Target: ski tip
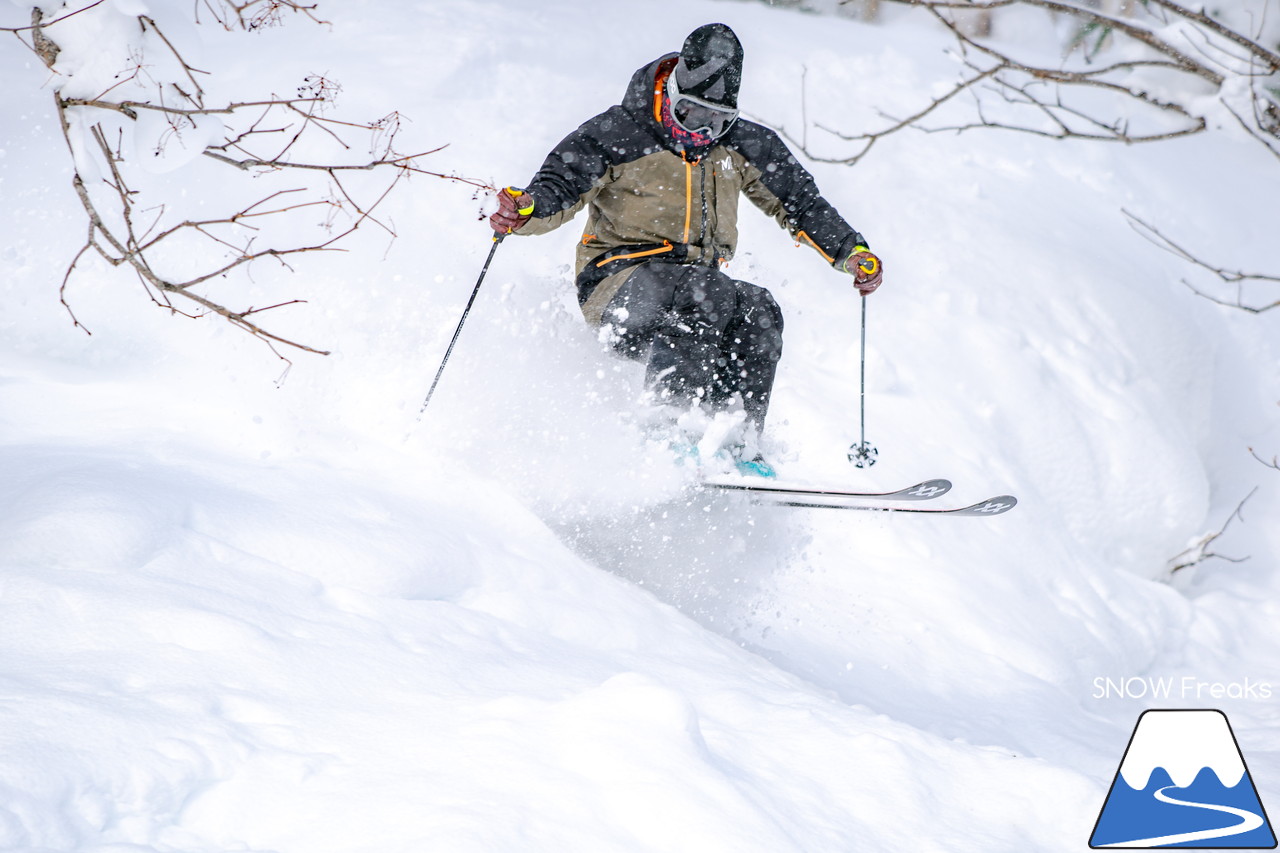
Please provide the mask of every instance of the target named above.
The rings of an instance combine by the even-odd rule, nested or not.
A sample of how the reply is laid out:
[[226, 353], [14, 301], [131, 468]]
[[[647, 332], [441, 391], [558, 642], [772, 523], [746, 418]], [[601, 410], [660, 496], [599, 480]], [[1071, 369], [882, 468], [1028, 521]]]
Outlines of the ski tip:
[[955, 512], [959, 514], [982, 516], [988, 516], [1006, 513], [1017, 505], [1017, 498], [1011, 495], [1001, 495]]
[[944, 479], [932, 479], [917, 484], [903, 491], [900, 496], [905, 499], [927, 500], [939, 497], [949, 492], [952, 487], [951, 481]]

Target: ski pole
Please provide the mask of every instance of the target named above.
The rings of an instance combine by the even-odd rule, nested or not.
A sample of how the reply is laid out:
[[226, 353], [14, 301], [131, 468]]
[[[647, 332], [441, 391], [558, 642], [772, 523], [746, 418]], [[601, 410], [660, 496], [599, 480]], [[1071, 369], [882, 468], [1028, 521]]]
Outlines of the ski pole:
[[[850, 447], [848, 458], [856, 467], [861, 468], [873, 466], [878, 456], [878, 449], [867, 444], [865, 434], [865, 395], [866, 331], [867, 301], [865, 292], [861, 297], [861, 343], [860, 366], [860, 442]], [[864, 265], [862, 269], [872, 275], [879, 265], [875, 265], [870, 271]], [[869, 262], [875, 259], [868, 259]]]
[[480, 288], [489, 268], [498, 247], [506, 235], [495, 231], [492, 245], [478, 279], [459, 321], [445, 354], [418, 415], [419, 419], [423, 416], [430, 402], [460, 335], [462, 328], [477, 297]]

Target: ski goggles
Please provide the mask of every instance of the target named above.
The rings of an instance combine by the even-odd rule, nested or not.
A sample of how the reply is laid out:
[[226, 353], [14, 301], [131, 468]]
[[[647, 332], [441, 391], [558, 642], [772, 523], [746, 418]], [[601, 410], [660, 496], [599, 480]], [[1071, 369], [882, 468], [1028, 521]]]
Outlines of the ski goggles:
[[679, 127], [687, 132], [706, 135], [716, 138], [723, 136], [738, 118], [739, 113], [738, 109], [720, 105], [689, 95], [683, 94], [679, 90], [674, 72], [667, 79], [667, 93], [670, 101], [672, 118]]

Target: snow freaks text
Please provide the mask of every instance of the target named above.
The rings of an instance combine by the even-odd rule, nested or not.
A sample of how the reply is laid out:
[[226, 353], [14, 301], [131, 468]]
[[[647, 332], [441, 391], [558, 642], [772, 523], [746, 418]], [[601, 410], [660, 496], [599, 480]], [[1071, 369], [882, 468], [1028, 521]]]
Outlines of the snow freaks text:
[[1207, 682], [1190, 675], [1179, 677], [1136, 676], [1116, 678], [1099, 676], [1093, 680], [1092, 699], [1244, 699], [1267, 700], [1274, 696], [1271, 683], [1255, 681], [1246, 677], [1243, 681], [1229, 682]]

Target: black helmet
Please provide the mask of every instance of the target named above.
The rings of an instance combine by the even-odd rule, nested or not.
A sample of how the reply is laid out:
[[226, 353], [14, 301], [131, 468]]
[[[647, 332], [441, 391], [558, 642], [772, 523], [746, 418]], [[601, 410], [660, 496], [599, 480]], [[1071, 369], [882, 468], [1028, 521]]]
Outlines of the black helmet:
[[685, 41], [673, 73], [678, 89], [683, 94], [719, 105], [736, 109], [743, 58], [743, 48], [735, 34], [727, 25], [716, 23], [702, 26], [692, 32]]

